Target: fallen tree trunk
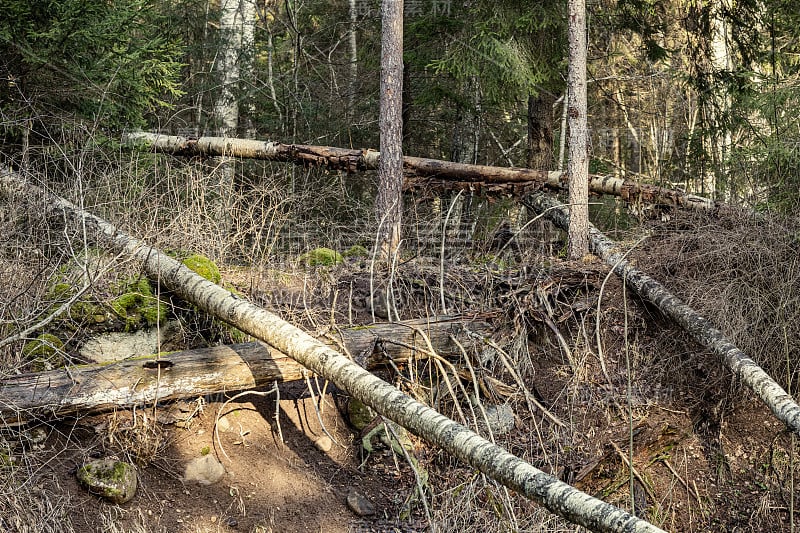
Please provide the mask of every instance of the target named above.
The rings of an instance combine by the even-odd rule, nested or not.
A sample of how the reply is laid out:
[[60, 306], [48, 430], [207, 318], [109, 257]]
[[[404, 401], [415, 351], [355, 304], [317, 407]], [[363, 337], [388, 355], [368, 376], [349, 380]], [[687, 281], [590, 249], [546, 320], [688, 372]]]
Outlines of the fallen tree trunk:
[[[779, 385], [758, 365], [725, 337], [714, 325], [667, 290], [663, 285], [631, 265], [625, 259], [625, 254], [619, 250], [616, 243], [590, 224], [590, 247], [593, 253], [602, 258], [640, 297], [656, 306], [664, 314], [692, 335], [695, 340], [718, 355], [731, 370], [764, 401], [778, 419], [785, 423], [789, 429], [800, 434], [800, 407], [788, 393]], [[538, 213], [542, 213], [558, 227], [567, 230], [569, 213], [567, 208], [556, 200], [537, 193], [524, 202]]]
[[[229, 156], [287, 162], [350, 172], [377, 169], [380, 155], [378, 151], [307, 145], [284, 144], [276, 142], [216, 137], [203, 137], [196, 139], [143, 132], [125, 134], [124, 143], [135, 146], [141, 145], [152, 151], [182, 156]], [[516, 168], [464, 164], [424, 158], [405, 156], [402, 163], [407, 176], [406, 187], [429, 186], [433, 187], [468, 188], [482, 187], [490, 191], [498, 188], [520, 194], [543, 186], [556, 189], [567, 189], [566, 173]], [[589, 180], [590, 192], [618, 196], [627, 201], [713, 211], [720, 209], [723, 205], [708, 199], [669, 189], [606, 176], [592, 175]]]
[[552, 512], [594, 531], [623, 532], [657, 532], [662, 530], [614, 506], [593, 497], [545, 473], [434, 410], [418, 402], [303, 331], [269, 312], [235, 295], [200, 276], [169, 256], [122, 232], [109, 223], [75, 206], [62, 198], [50, 195], [13, 174], [0, 170], [0, 184], [47, 196], [52, 206], [63, 214], [66, 222], [76, 224], [104, 245], [112, 248], [141, 262], [146, 272], [180, 297], [249, 334], [270, 344], [381, 414], [510, 488], [538, 502]]
[[[238, 344], [197, 349], [163, 355], [138, 357], [111, 364], [82, 365], [39, 373], [12, 376], [0, 382], [0, 419], [9, 424], [31, 421], [47, 421], [68, 416], [144, 405], [163, 400], [193, 397], [222, 392], [235, 392], [273, 384], [303, 379], [308, 373], [304, 367], [278, 350], [260, 342]], [[482, 336], [490, 334], [491, 326], [486, 321], [467, 317], [443, 316], [395, 323], [383, 323], [343, 330], [335, 337], [353, 357], [363, 362], [365, 368], [374, 369], [391, 362], [402, 363], [413, 357], [421, 359], [427, 357], [426, 353], [415, 350], [415, 346], [428, 346], [418, 333], [423, 333], [440, 356], [460, 355], [460, 350], [451, 339], [467, 329]], [[334, 346], [335, 341], [328, 341], [327, 345]]]

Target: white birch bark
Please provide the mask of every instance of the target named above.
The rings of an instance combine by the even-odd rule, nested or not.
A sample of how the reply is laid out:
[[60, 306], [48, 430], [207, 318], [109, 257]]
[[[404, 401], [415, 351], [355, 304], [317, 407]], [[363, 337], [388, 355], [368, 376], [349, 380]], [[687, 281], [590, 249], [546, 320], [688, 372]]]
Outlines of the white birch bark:
[[356, 90], [358, 85], [358, 70], [357, 27], [358, 13], [357, 0], [349, 0], [349, 10], [350, 24], [348, 29], [349, 61], [350, 78], [348, 86], [348, 93], [347, 97], [348, 103], [348, 115], [353, 118], [354, 114]]
[[593, 531], [608, 532], [662, 532], [659, 528], [616, 507], [595, 498], [545, 473], [434, 410], [416, 401], [331, 348], [275, 315], [235, 295], [200, 276], [169, 256], [122, 232], [110, 223], [32, 185], [13, 173], [0, 168], [0, 187], [20, 189], [47, 198], [54, 211], [62, 213], [67, 224], [83, 226], [101, 244], [140, 261], [146, 272], [178, 296], [249, 334], [271, 345], [377, 411], [431, 443], [438, 446], [504, 485], [538, 502], [552, 512]]
[[[591, 251], [614, 268], [614, 272], [623, 279], [639, 296], [655, 305], [665, 315], [692, 335], [695, 340], [718, 355], [727, 367], [761, 398], [777, 417], [793, 432], [800, 433], [800, 407], [788, 393], [779, 385], [756, 363], [732, 343], [711, 322], [684, 303], [653, 278], [635, 268], [626, 261], [624, 252], [619, 249], [617, 244], [591, 225], [589, 230]], [[556, 200], [541, 194], [530, 196], [529, 206], [563, 229], [567, 229], [569, 215], [565, 207]]]
[[[303, 165], [324, 166], [333, 170], [359, 171], [377, 169], [380, 159], [380, 152], [368, 149], [347, 149], [334, 147], [284, 144], [279, 142], [242, 139], [227, 139], [216, 137], [203, 137], [193, 140], [178, 136], [169, 136], [145, 132], [125, 134], [123, 141], [131, 147], [178, 155], [195, 156], [199, 155], [210, 156], [229, 154], [237, 157], [290, 162]], [[464, 164], [432, 159], [404, 156], [403, 165], [406, 171], [421, 177], [460, 182], [466, 187], [472, 182], [539, 184], [555, 189], [566, 189], [565, 173], [558, 171], [551, 172], [529, 169]], [[678, 190], [668, 189], [602, 175], [590, 175], [589, 188], [593, 193], [619, 196], [628, 201], [639, 201], [706, 211], [724, 210], [730, 207], [699, 196], [691, 195]]]
[[245, 0], [221, 0], [220, 7], [220, 48], [217, 63], [217, 69], [220, 74], [220, 91], [214, 105], [214, 116], [217, 123], [218, 134], [223, 137], [234, 136], [238, 127], [239, 117], [239, 109], [237, 95], [240, 76], [239, 59], [244, 34], [241, 16], [240, 5]]

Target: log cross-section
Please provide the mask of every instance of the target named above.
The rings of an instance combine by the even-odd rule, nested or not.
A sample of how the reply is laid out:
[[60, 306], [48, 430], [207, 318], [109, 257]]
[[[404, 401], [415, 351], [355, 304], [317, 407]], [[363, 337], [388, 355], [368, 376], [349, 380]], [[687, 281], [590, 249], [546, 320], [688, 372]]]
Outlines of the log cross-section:
[[383, 415], [513, 490], [538, 502], [550, 511], [572, 522], [597, 532], [662, 532], [659, 528], [617, 507], [589, 495], [540, 470], [431, 408], [415, 400], [310, 335], [273, 314], [237, 296], [200, 276], [169, 256], [122, 232], [110, 223], [32, 185], [19, 176], [0, 167], [0, 186], [25, 190], [32, 194], [45, 195], [54, 209], [62, 212], [67, 222], [83, 228], [103, 246], [108, 246], [139, 261], [147, 273], [183, 299], [255, 337], [268, 343]]
[[[707, 319], [691, 308], [654, 279], [630, 264], [615, 242], [607, 237], [594, 226], [590, 224], [590, 249], [612, 267], [615, 273], [643, 299], [655, 305], [662, 313], [691, 334], [693, 338], [703, 346], [711, 350], [749, 387], [755, 392], [781, 421], [793, 432], [800, 433], [800, 407], [790, 395], [756, 363], [730, 341]], [[554, 199], [541, 194], [536, 194], [527, 199], [526, 204], [550, 220], [561, 229], [567, 229], [569, 215], [566, 206]]]

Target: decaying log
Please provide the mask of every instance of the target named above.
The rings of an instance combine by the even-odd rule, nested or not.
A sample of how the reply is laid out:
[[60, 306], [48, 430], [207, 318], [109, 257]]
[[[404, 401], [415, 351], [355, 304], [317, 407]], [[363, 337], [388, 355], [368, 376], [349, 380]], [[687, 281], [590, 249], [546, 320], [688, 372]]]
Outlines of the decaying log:
[[[724, 336], [713, 324], [679, 299], [658, 282], [629, 263], [615, 242], [590, 224], [590, 247], [593, 253], [602, 258], [640, 297], [656, 306], [662, 313], [691, 334], [695, 340], [718, 355], [731, 370], [764, 401], [778, 419], [785, 423], [790, 430], [800, 434], [800, 407], [789, 394], [758, 365]], [[536, 194], [527, 199], [526, 204], [550, 220], [561, 229], [567, 229], [569, 213], [567, 208], [556, 200], [541, 194]]]
[[[156, 356], [145, 356], [108, 364], [79, 365], [45, 372], [12, 376], [0, 382], [0, 420], [7, 424], [36, 420], [51, 420], [79, 414], [148, 405], [156, 401], [193, 397], [222, 392], [235, 392], [304, 378], [308, 373], [304, 366], [261, 341], [196, 349]], [[394, 323], [382, 323], [342, 330], [334, 335], [353, 357], [363, 362], [365, 368], [374, 369], [391, 361], [400, 364], [413, 357], [423, 359], [427, 353], [415, 350], [415, 346], [428, 347], [419, 332], [423, 333], [440, 356], [459, 355], [460, 350], [449, 336], [464, 335], [464, 329], [481, 336], [491, 334], [491, 324], [477, 317], [442, 316]], [[337, 345], [333, 340], [327, 340], [329, 346]]]
[[[182, 156], [229, 156], [287, 162], [350, 172], [377, 169], [380, 154], [376, 151], [309, 145], [285, 144], [277, 142], [215, 137], [203, 137], [196, 139], [143, 132], [126, 134], [123, 141], [132, 146], [142, 146], [154, 151]], [[442, 188], [449, 184], [454, 188], [474, 188], [479, 186], [489, 191], [499, 188], [518, 194], [542, 187], [567, 189], [566, 173], [527, 169], [464, 164], [424, 158], [405, 156], [403, 160], [407, 187], [425, 187]], [[711, 200], [679, 191], [606, 176], [591, 175], [589, 184], [590, 192], [617, 196], [628, 202], [674, 206], [709, 211], [715, 211], [725, 206]]]
[[[657, 532], [662, 530], [612, 505], [582, 492], [533, 466], [427, 406], [423, 405], [305, 332], [267, 311], [239, 297], [198, 275], [171, 257], [120, 231], [114, 226], [59, 197], [49, 196], [52, 207], [62, 213], [67, 223], [76, 224], [96, 239], [101, 246], [108, 246], [141, 262], [146, 272], [178, 296], [247, 333], [273, 346], [388, 418], [508, 487], [538, 502], [552, 512], [593, 531], [624, 532]], [[0, 186], [24, 189], [31, 194], [48, 194], [0, 167]]]

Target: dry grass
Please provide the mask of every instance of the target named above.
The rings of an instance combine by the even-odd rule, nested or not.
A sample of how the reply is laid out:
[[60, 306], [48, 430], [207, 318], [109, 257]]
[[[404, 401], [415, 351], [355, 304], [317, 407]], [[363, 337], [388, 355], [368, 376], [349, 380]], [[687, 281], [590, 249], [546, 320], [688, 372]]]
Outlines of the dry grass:
[[648, 247], [647, 260], [653, 275], [696, 310], [711, 320], [740, 348], [758, 363], [784, 387], [797, 391], [800, 367], [795, 355], [800, 352], [800, 221], [793, 219], [778, 219], [746, 217], [718, 219], [692, 218], [687, 215], [678, 222], [657, 227], [657, 240]]
[[[603, 457], [610, 440], [625, 448], [629, 423], [655, 418], [661, 408], [681, 413], [668, 420], [692, 432], [691, 410], [700, 404], [711, 411], [730, 379], [648, 308], [623, 295], [618, 281], [611, 277], [598, 313], [597, 298], [606, 267], [565, 263], [537, 254], [554, 243], [533, 240], [533, 231], [520, 235], [521, 250], [510, 249], [501, 257], [492, 256], [491, 235], [500, 220], [514, 213], [487, 205], [475, 205], [477, 239], [467, 245], [456, 232], [446, 233], [444, 291], [448, 312], [506, 310], [495, 339], [508, 357], [506, 364], [486, 346], [467, 346], [476, 375], [499, 380], [501, 393], [481, 398], [484, 404], [509, 403], [517, 415], [516, 429], [496, 440], [510, 451], [569, 481], [579, 468]], [[247, 175], [226, 190], [220, 189], [220, 170], [214, 161], [185, 162], [161, 156], [115, 154], [112, 158], [82, 151], [68, 160], [35, 168], [31, 176], [161, 249], [202, 253], [221, 263], [241, 290], [310, 330], [371, 321], [370, 292], [391, 288], [401, 318], [441, 312], [440, 275], [442, 207], [416, 201], [407, 212], [406, 256], [392, 269], [370, 269], [368, 261], [354, 260], [334, 269], [305, 269], [296, 263], [297, 255], [321, 245], [343, 250], [353, 244], [372, 245], [367, 182], [354, 186], [355, 178], [268, 164], [236, 163], [237, 175]], [[763, 221], [686, 219], [682, 212], [681, 223], [658, 227], [658, 237], [639, 253], [639, 264], [711, 319], [776, 378], [796, 385], [798, 369], [792, 355], [800, 352], [800, 266], [797, 225]], [[38, 218], [36, 199], [2, 197], [0, 228], [8, 238], [0, 244], [0, 321], [5, 336], [45, 317], [55, 303], [48, 293], [52, 276], [73, 270], [68, 264], [86, 264], [84, 251], [90, 244], [79, 234], [64, 234], [56, 218]], [[439, 531], [576, 531], [570, 525], [438, 453], [428, 450], [421, 461], [429, 470], [433, 522]], [[46, 467], [44, 452], [20, 447], [18, 464], [2, 467], [1, 528], [13, 531], [72, 531], [68, 516], [74, 503]], [[698, 503], [667, 470], [647, 470], [661, 483], [660, 502], [651, 502], [648, 518], [676, 529], [707, 526], [713, 495], [705, 491]], [[156, 421], [138, 417], [113, 417], [98, 438], [110, 449], [143, 465], [158, 459], [166, 443]], [[448, 413], [458, 417], [457, 403], [471, 425], [474, 421], [468, 405], [473, 384], [462, 364], [461, 385], [450, 370], [454, 394], [442, 385], [444, 365], [413, 374], [421, 391], [438, 386], [439, 396], [427, 398]], [[786, 483], [794, 472], [782, 441], [775, 444], [774, 465], [762, 481], [774, 488], [760, 495], [754, 520], [769, 523], [769, 509], [784, 504]], [[18, 341], [0, 350], [0, 375], [26, 369]], [[617, 456], [610, 454], [592, 491], [611, 487], [625, 471]], [[114, 273], [98, 277], [92, 290], [101, 295], [110, 279], [136, 271], [118, 258], [108, 259]], [[682, 434], [682, 456], [672, 459], [683, 475], [706, 459], [689, 458], [694, 441]], [[621, 483], [607, 498], [622, 507], [630, 505], [628, 486]], [[594, 327], [599, 320], [609, 377], [603, 375]], [[566, 424], [559, 428], [531, 404], [532, 396]], [[99, 519], [108, 531], [120, 531], [110, 510]], [[131, 533], [149, 531], [144, 518], [125, 529]], [[736, 399], [729, 390], [722, 395], [730, 408]], [[633, 461], [645, 472], [649, 455]]]

